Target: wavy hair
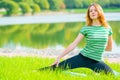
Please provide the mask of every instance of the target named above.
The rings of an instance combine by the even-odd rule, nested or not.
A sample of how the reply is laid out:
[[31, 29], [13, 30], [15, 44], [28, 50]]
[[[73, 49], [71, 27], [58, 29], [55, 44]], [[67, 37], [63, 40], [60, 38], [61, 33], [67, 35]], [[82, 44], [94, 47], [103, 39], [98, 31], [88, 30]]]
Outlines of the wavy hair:
[[92, 26], [92, 19], [90, 17], [89, 13], [90, 11], [89, 10], [91, 6], [94, 6], [96, 9], [98, 13], [98, 19], [100, 22], [102, 26], [107, 27], [108, 27], [108, 24], [105, 18], [104, 13], [102, 8], [99, 4], [95, 3], [94, 3], [92, 4], [88, 7], [88, 8], [86, 16], [86, 25], [88, 26]]

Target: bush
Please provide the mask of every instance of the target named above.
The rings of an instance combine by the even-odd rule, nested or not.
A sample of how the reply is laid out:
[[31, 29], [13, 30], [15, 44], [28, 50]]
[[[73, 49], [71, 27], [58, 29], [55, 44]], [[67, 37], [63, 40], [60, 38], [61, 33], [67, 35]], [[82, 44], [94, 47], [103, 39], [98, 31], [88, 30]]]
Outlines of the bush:
[[50, 5], [49, 6], [48, 0], [34, 0], [35, 3], [39, 5], [41, 9], [49, 9]]
[[19, 2], [17, 3], [22, 2], [30, 4], [34, 2], [33, 0], [11, 0], [17, 2]]
[[39, 6], [40, 5], [35, 4], [31, 4], [32, 12], [34, 14], [39, 13], [41, 10]]
[[22, 2], [19, 3], [19, 4], [23, 14], [30, 13], [31, 13], [31, 9], [29, 5], [29, 4]]
[[48, 1], [50, 5], [50, 10], [60, 10], [62, 5], [64, 4], [63, 0], [48, 0]]
[[70, 9], [83, 7], [83, 4], [85, 0], [84, 1], [82, 0], [64, 0], [64, 2], [67, 8]]
[[5, 0], [0, 2], [0, 6], [1, 8], [5, 8], [6, 10], [6, 15], [17, 15], [19, 12], [19, 6], [17, 5], [18, 4], [13, 1], [9, 1]]

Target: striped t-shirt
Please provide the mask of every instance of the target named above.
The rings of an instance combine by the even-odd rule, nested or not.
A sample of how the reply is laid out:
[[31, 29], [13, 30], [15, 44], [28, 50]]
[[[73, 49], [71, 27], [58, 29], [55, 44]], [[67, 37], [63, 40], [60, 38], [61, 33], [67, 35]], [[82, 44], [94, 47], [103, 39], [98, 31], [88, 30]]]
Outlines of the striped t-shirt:
[[84, 56], [97, 61], [101, 61], [102, 59], [102, 53], [104, 52], [107, 45], [108, 37], [109, 36], [112, 34], [112, 30], [111, 27], [106, 28], [102, 26], [87, 26], [83, 27], [80, 31], [80, 33], [81, 33], [85, 36], [86, 40], [86, 42], [87, 42], [85, 47], [79, 52]]

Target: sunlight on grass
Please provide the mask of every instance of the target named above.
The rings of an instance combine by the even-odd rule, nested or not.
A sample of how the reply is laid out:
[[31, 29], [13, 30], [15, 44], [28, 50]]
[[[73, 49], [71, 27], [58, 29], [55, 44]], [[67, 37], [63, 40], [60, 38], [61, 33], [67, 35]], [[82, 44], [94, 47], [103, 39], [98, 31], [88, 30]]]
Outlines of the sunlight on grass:
[[[55, 71], [45, 70], [47, 71], [36, 71], [36, 69], [38, 69], [42, 67], [50, 65], [52, 62], [53, 64], [54, 59], [52, 58], [53, 59], [48, 58], [32, 57], [0, 57], [0, 80], [76, 80], [80, 79], [85, 80], [119, 80], [119, 78], [120, 76], [116, 77], [112, 75], [96, 74], [92, 71], [90, 69], [80, 68], [75, 69], [71, 70], [68, 70], [68, 72], [74, 72], [84, 74], [86, 74], [86, 76], [80, 76], [68, 74], [63, 71], [59, 70]], [[112, 68], [113, 69], [120, 72], [120, 64], [113, 64], [113, 63], [111, 64], [107, 62], [107, 64], [111, 66]]]

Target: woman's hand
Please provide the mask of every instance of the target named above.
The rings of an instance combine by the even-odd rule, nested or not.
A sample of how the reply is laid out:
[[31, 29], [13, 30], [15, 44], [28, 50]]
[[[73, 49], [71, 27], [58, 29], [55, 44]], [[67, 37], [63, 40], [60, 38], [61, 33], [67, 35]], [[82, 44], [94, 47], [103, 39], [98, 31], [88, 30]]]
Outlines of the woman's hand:
[[84, 35], [80, 33], [79, 33], [75, 40], [65, 49], [61, 55], [57, 57], [57, 58], [53, 64], [51, 66], [55, 65], [57, 68], [59, 64], [61, 58], [67, 54], [75, 48], [78, 44], [84, 37]]
[[53, 64], [50, 66], [56, 65], [57, 68], [60, 62], [60, 57], [57, 57], [57, 58]]

